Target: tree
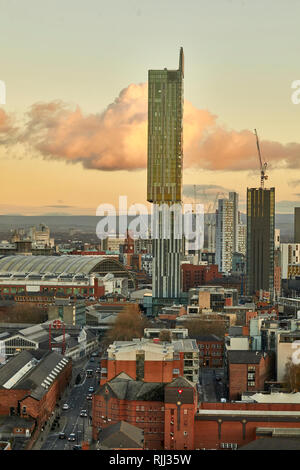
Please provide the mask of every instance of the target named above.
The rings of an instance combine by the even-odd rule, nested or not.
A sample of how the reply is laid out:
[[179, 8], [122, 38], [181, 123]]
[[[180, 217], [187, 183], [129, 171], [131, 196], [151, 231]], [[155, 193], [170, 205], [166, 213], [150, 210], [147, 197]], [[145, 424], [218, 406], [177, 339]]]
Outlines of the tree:
[[164, 329], [160, 331], [159, 337], [160, 341], [165, 342], [172, 342], [171, 333], [166, 329]]
[[135, 338], [139, 338], [143, 337], [144, 333], [144, 328], [148, 327], [148, 321], [142, 315], [137, 305], [127, 305], [119, 314], [114, 325], [105, 335], [103, 339], [104, 345], [108, 345], [115, 341], [129, 341]]
[[215, 334], [213, 335], [223, 338], [226, 331], [226, 327], [224, 321], [212, 321], [197, 319], [191, 320], [185, 323], [186, 327], [188, 330], [190, 338], [194, 338], [198, 336]]
[[6, 307], [0, 311], [0, 323], [28, 323], [37, 324], [45, 322], [48, 318], [47, 313], [48, 312], [34, 304], [28, 303], [18, 303], [11, 306]]
[[284, 385], [286, 389], [290, 392], [299, 392], [300, 390], [300, 364], [297, 364], [293, 363], [291, 356], [286, 364], [286, 366], [284, 380]]

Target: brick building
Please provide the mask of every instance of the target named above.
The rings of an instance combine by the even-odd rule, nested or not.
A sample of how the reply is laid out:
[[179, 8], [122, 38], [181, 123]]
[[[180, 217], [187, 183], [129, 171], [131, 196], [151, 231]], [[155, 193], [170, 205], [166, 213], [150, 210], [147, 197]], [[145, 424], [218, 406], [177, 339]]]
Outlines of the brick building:
[[13, 357], [4, 365], [0, 368], [0, 415], [17, 416], [34, 419], [38, 427], [47, 421], [54, 409], [57, 402], [60, 398], [71, 379], [72, 369], [72, 364], [71, 360], [55, 352], [38, 350], [34, 351], [24, 351]]
[[[275, 436], [277, 432], [286, 433], [295, 428], [300, 430], [300, 403], [291, 401], [289, 394], [277, 403], [275, 397], [273, 402], [262, 393], [259, 401], [255, 401], [256, 394], [251, 402], [213, 403], [199, 402], [196, 385], [181, 375], [174, 377], [168, 372], [163, 376], [161, 367], [152, 365], [152, 373], [145, 373], [147, 366], [143, 369], [139, 357], [135, 368], [129, 361], [119, 359], [115, 365], [115, 376], [107, 377], [101, 380], [101, 384], [93, 398], [93, 438], [101, 443], [101, 433], [106, 429], [123, 421], [144, 431], [144, 449], [161, 450], [226, 449], [236, 449], [264, 435]], [[232, 374], [238, 387], [232, 390], [236, 395], [251, 389], [264, 390], [264, 380], [268, 378], [268, 370], [269, 356], [253, 351], [229, 351], [227, 355], [231, 356]], [[248, 387], [248, 377], [256, 385]], [[233, 355], [241, 356], [239, 362]], [[168, 362], [162, 358], [159, 362]], [[249, 368], [254, 366], [255, 370]]]
[[98, 450], [140, 450], [144, 449], [144, 436], [143, 431], [139, 428], [128, 423], [124, 421], [120, 421], [107, 427], [103, 430], [99, 432], [99, 441]]
[[188, 292], [190, 288], [194, 288], [209, 283], [216, 278], [222, 278], [222, 274], [218, 270], [218, 265], [194, 265], [186, 263], [181, 265], [182, 277], [182, 284], [184, 292]]
[[258, 351], [246, 350], [229, 350], [227, 353], [227, 361], [229, 384], [229, 400], [239, 400], [242, 393], [249, 391], [257, 391], [264, 390], [264, 383], [271, 378], [273, 373], [272, 360], [269, 354]]
[[196, 386], [181, 376], [168, 384], [156, 382], [145, 382], [138, 380], [134, 380], [125, 373], [120, 374], [104, 384], [100, 386], [93, 399], [93, 439], [101, 438], [101, 430], [119, 422], [124, 421], [143, 430], [145, 449], [155, 450], [170, 449], [193, 449], [194, 441], [194, 417], [197, 409]]
[[171, 342], [160, 342], [143, 338], [130, 341], [116, 341], [107, 348], [107, 356], [101, 360], [101, 384], [109, 381], [123, 371], [134, 380], [142, 380], [145, 382], [155, 382], [168, 383], [179, 376], [183, 376], [192, 382], [198, 382], [199, 359], [199, 351], [195, 340], [187, 339], [174, 340]]
[[235, 449], [261, 437], [261, 429], [277, 430], [284, 429], [286, 434], [289, 429], [300, 429], [300, 404], [282, 403], [201, 403], [195, 417], [195, 440], [194, 444], [196, 449]]
[[224, 355], [224, 340], [213, 334], [209, 335], [204, 335], [195, 337], [197, 344], [199, 348], [199, 363], [200, 367], [204, 367], [215, 368], [223, 367]]
[[61, 294], [75, 297], [79, 295], [86, 298], [92, 297], [99, 298], [103, 296], [105, 292], [105, 288], [102, 279], [109, 273], [113, 274], [116, 278], [127, 278], [129, 287], [134, 288], [136, 282], [132, 273], [114, 257], [106, 256], [84, 256], [72, 255], [50, 256], [26, 256], [19, 255], [15, 256], [0, 257], [0, 269], [1, 273], [0, 284], [0, 298], [5, 299], [7, 298], [19, 301], [35, 302], [36, 297], [41, 297], [41, 302], [43, 301], [43, 297], [50, 298]]

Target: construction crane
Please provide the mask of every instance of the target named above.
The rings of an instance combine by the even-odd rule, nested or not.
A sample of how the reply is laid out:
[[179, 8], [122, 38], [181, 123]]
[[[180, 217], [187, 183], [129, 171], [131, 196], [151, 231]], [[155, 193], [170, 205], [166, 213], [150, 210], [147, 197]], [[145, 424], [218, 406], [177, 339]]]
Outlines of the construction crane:
[[267, 162], [262, 163], [261, 153], [260, 150], [259, 141], [256, 129], [254, 129], [255, 134], [256, 136], [256, 140], [258, 152], [259, 159], [260, 163], [261, 179], [261, 188], [264, 188], [264, 180], [267, 180], [268, 178], [269, 177], [265, 174], [267, 167]]

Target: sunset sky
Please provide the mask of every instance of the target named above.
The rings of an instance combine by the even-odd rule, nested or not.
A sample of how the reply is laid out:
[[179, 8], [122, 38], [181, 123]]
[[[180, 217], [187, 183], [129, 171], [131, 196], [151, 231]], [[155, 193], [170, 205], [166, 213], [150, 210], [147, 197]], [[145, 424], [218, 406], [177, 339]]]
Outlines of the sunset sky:
[[240, 194], [240, 210], [245, 210], [245, 188], [259, 186], [260, 176], [254, 129], [258, 130], [263, 157], [269, 164], [267, 186], [276, 186], [276, 212], [292, 213], [294, 206], [300, 206], [300, 106], [292, 103], [292, 82], [300, 79], [299, 59], [300, 55], [300, 2], [296, 0], [167, 0], [25, 0], [0, 0], [0, 79], [6, 83], [6, 104], [0, 107], [0, 164], [1, 180], [0, 214], [36, 215], [50, 213], [94, 215], [100, 203], [117, 204], [119, 195], [127, 195], [129, 204], [136, 203], [146, 204], [147, 116], [147, 74], [149, 69], [178, 68], [179, 48], [183, 46], [185, 55], [184, 176], [184, 201], [189, 202], [193, 196], [193, 185], [197, 185], [197, 202], [203, 202], [212, 210], [217, 197], [234, 190]]

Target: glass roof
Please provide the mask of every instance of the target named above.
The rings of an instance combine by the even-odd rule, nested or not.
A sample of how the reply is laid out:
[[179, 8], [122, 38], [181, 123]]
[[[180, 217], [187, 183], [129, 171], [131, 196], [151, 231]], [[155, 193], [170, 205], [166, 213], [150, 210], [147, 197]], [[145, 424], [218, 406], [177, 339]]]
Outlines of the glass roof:
[[15, 256], [8, 256], [0, 259], [0, 273], [16, 273], [20, 274], [22, 273], [47, 274], [54, 273], [58, 275], [63, 274], [88, 274], [94, 271], [97, 265], [105, 260], [105, 256], [102, 257], [98, 256], [81, 256], [75, 255], [51, 256], [26, 256], [19, 255]]

